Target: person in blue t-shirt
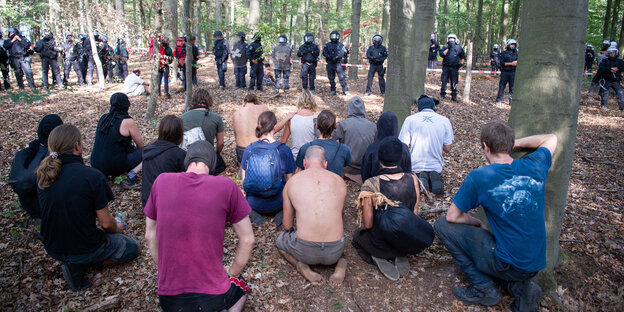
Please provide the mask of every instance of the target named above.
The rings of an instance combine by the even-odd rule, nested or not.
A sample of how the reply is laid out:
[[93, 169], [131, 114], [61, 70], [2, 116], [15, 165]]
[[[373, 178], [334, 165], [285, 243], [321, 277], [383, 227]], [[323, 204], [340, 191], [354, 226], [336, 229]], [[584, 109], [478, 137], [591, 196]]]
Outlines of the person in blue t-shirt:
[[[282, 186], [282, 190], [287, 180], [288, 180], [296, 169], [293, 155], [289, 147], [282, 143], [274, 139], [277, 121], [275, 114], [269, 111], [264, 111], [258, 118], [258, 124], [256, 130], [256, 136], [259, 140], [250, 144], [246, 147], [242, 157], [241, 166], [242, 180], [244, 184], [246, 173], [249, 170], [248, 163], [251, 151], [257, 146], [266, 147], [276, 146], [280, 156], [280, 164], [283, 181]], [[282, 191], [280, 190], [276, 195], [268, 197], [261, 196], [257, 194], [246, 193], [246, 198], [252, 209], [250, 216], [251, 220], [256, 224], [260, 225], [267, 221], [257, 213], [277, 213], [274, 217], [273, 221], [278, 228], [282, 223], [282, 208], [283, 204]]]
[[[514, 140], [514, 131], [505, 121], [492, 121], [482, 127], [480, 138], [484, 154], [490, 165], [473, 170], [468, 174], [454, 198], [446, 216], [436, 221], [434, 225], [435, 232], [456, 262], [468, 276], [471, 286], [467, 287], [454, 287], [453, 294], [461, 301], [468, 304], [480, 304], [488, 306], [498, 304], [502, 298], [495, 281], [515, 297], [511, 305], [511, 311], [536, 311], [541, 297], [541, 288], [530, 279], [546, 266], [546, 237], [544, 208], [545, 198], [545, 183], [557, 142], [557, 137], [553, 134], [536, 135]], [[479, 206], [483, 207], [492, 231], [488, 231], [482, 221], [466, 213]], [[514, 148], [537, 149], [532, 153], [520, 159], [513, 159], [510, 154]]]
[[320, 133], [320, 138], [305, 144], [300, 148], [296, 161], [296, 166], [302, 170], [304, 169], [303, 162], [307, 148], [311, 146], [322, 146], [326, 153], [327, 166], [326, 169], [333, 172], [342, 177], [344, 167], [350, 165], [352, 160], [350, 150], [348, 146], [344, 144], [332, 139], [332, 133], [337, 127], [335, 114], [328, 110], [323, 110], [317, 117], [316, 127]]

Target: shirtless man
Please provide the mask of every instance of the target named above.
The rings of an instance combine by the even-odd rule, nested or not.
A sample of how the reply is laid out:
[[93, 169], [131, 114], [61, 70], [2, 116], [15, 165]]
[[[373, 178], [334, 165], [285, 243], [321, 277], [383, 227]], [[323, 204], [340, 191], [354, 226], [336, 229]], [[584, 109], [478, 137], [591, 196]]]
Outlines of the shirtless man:
[[[263, 112], [268, 110], [268, 106], [261, 104], [255, 95], [250, 93], [246, 95], [243, 101], [243, 106], [236, 111], [233, 116], [233, 126], [236, 144], [237, 145], [235, 149], [237, 162], [240, 165], [245, 148], [250, 144], [258, 140], [255, 134], [255, 130], [257, 126], [259, 115]], [[294, 116], [294, 113], [289, 113], [287, 117], [276, 125], [276, 132], [282, 129], [287, 122]]]
[[[321, 264], [326, 265], [336, 264], [335, 272], [330, 276], [329, 283], [333, 288], [341, 285], [346, 274], [347, 262], [342, 256], [345, 245], [342, 214], [346, 199], [346, 185], [341, 177], [325, 169], [327, 165], [324, 148], [317, 146], [312, 146], [307, 149], [304, 165], [305, 170], [295, 175], [286, 183], [283, 193], [283, 224], [284, 232], [281, 233], [276, 242], [279, 251], [306, 279], [315, 284], [321, 282], [322, 276], [310, 269], [309, 265]], [[292, 225], [296, 214], [296, 228]]]

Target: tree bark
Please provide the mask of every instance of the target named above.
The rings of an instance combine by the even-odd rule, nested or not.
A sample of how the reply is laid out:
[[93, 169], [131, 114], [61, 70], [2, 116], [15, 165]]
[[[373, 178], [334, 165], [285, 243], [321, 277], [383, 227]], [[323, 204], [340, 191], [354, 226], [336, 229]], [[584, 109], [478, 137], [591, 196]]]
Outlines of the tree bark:
[[[357, 64], [358, 62], [359, 41], [360, 41], [359, 34], [360, 36], [360, 21], [362, 4], [362, 0], [352, 0], [352, 8], [353, 12], [352, 14], [351, 41], [351, 52], [349, 58], [349, 62], [352, 64]], [[349, 80], [357, 80], [358, 76], [358, 67], [349, 67]]]
[[[143, 4], [143, 0], [139, 0], [139, 10], [141, 22], [141, 29], [144, 30], [146, 29], [146, 22], [145, 9]], [[141, 34], [141, 38], [143, 35], [144, 34]]]
[[[200, 44], [201, 44], [201, 0], [196, 0], [195, 15], [194, 14], [195, 30], [196, 42]], [[206, 47], [207, 50], [210, 47]]]
[[471, 70], [472, 72], [473, 58], [473, 44], [471, 40], [472, 39], [468, 39], [466, 43], [467, 51], [467, 57], [466, 76], [463, 94], [462, 101], [467, 104], [470, 103], [470, 95], [472, 75]]
[[449, 34], [448, 29], [448, 22], [447, 18], [448, 14], [448, 0], [444, 0], [444, 5], [443, 12], [445, 16], [445, 18], [442, 24], [442, 31], [441, 33], [445, 36]]
[[[162, 0], [160, 0], [155, 3], [155, 9], [154, 29], [153, 33], [154, 39], [153, 52], [154, 50], [154, 56], [151, 63], [150, 90], [151, 91], [145, 116], [146, 119], [153, 119], [155, 116], [155, 111], [157, 106], [158, 96], [158, 77], [158, 71], [160, 59], [160, 40], [158, 40], [163, 32], [163, 18], [164, 14], [163, 9]], [[167, 11], [171, 8], [168, 0], [166, 5]], [[176, 12], [177, 10], [177, 2], [176, 4]], [[169, 19], [168, 16], [165, 20]]]
[[382, 21], [381, 28], [381, 34], [384, 38], [388, 38], [388, 33], [390, 22], [390, 4], [391, 0], [384, 0], [383, 7]]
[[[163, 20], [160, 22], [162, 31], [156, 31], [159, 33], [163, 33], [170, 38], [170, 45], [171, 43], [175, 44], [175, 41], [178, 36], [178, 4], [177, 0], [166, 0], [166, 1], [163, 13]], [[176, 82], [178, 78], [178, 70], [177, 66], [171, 66], [173, 70], [173, 75], [172, 82]]]
[[499, 24], [499, 35], [498, 42], [504, 42], [506, 38], [505, 39], [506, 23], [507, 19], [506, 15], [507, 11], [507, 0], [503, 0], [501, 7], [501, 12]]
[[521, 9], [521, 2], [520, 0], [516, 0], [513, 7], [514, 13], [512, 20], [512, 27], [511, 38], [517, 38], [518, 29], [519, 25], [518, 21], [520, 9]]
[[389, 35], [388, 80], [388, 86], [384, 103], [384, 111], [393, 111], [399, 119], [399, 128], [403, 121], [411, 112], [412, 105], [424, 91], [424, 87], [428, 57], [429, 39], [434, 23], [434, 11], [435, 0], [392, 0], [391, 5], [391, 22]]
[[[305, 9], [306, 1], [304, 0], [300, 3], [297, 13], [297, 15], [295, 25], [296, 25], [296, 29], [302, 29], [304, 25], [304, 22], [306, 13]], [[296, 31], [293, 36], [293, 42], [297, 45], [302, 43], [302, 36], [301, 31]], [[303, 32], [307, 31], [307, 29], [306, 28]], [[299, 63], [294, 63], [297, 64]]]
[[[568, 187], [574, 153], [581, 90], [588, 11], [588, 0], [524, 0], [521, 16], [522, 28], [520, 34], [524, 48], [518, 59], [519, 65], [516, 74], [516, 87], [509, 120], [518, 138], [540, 133], [555, 133], [559, 140], [546, 183], [545, 215], [547, 236], [547, 266], [536, 278], [546, 295], [556, 298], [555, 290], [557, 286], [553, 273], [554, 268], [560, 263], [560, 246], [559, 241], [566, 204]], [[552, 33], [566, 33], [567, 45], [552, 45]]]
[[213, 3], [215, 3], [215, 25], [216, 29], [220, 29], [220, 27], [222, 23], [222, 0], [217, 0]]
[[611, 9], [613, 0], [607, 0], [607, 4], [605, 13], [603, 28], [603, 40], [609, 40], [609, 34], [610, 26], [609, 28]]
[[191, 0], [184, 0], [183, 5], [184, 3], [184, 20], [186, 21], [185, 26], [185, 31], [188, 39], [186, 43], [186, 60], [185, 58], [186, 70], [185, 74], [186, 80], [185, 109], [189, 109], [193, 92], [192, 71], [193, 65], [193, 45], [191, 35], [191, 21], [192, 9], [193, 9]]
[[91, 52], [97, 69], [98, 85], [101, 91], [105, 89], [105, 82], [103, 68], [101, 60], [99, 58], [97, 51], [97, 45], [93, 33], [93, 28], [91, 18], [90, 16], [91, 12], [88, 2], [88, 0], [84, 0], [84, 7], [89, 9], [85, 12], [86, 22], [89, 39], [91, 43]]
[[619, 13], [620, 0], [615, 0], [613, 7], [612, 18], [610, 28], [610, 40], [614, 41], [616, 37], [617, 32], [617, 28]]
[[248, 19], [247, 23], [249, 28], [253, 30], [257, 30], [257, 25], [259, 21], [260, 17], [260, 5], [259, 0], [250, 0]]
[[624, 14], [622, 14], [621, 26], [620, 31], [618, 43], [620, 43], [620, 46], [622, 46], [622, 44], [624, 41]]
[[[483, 23], [483, 0], [479, 0], [478, 3], [477, 17], [477, 21], [474, 40], [474, 47], [477, 53], [473, 53], [473, 54], [475, 58], [480, 55], [482, 55], [482, 47], [483, 37], [482, 33]], [[475, 60], [472, 61], [476, 61], [476, 58]]]

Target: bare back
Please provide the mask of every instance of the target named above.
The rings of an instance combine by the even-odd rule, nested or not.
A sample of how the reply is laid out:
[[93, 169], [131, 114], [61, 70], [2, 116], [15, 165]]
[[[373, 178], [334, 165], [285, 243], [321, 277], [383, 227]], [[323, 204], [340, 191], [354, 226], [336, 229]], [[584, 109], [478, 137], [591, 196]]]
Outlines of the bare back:
[[342, 178], [335, 174], [323, 168], [308, 168], [293, 176], [288, 182], [284, 190], [285, 195], [284, 200], [289, 200], [295, 212], [297, 231], [297, 236], [304, 240], [316, 242], [332, 242], [341, 239], [343, 235], [343, 220], [342, 216], [346, 198], [346, 185]]
[[255, 130], [257, 126], [259, 115], [263, 112], [268, 110], [267, 106], [263, 104], [259, 105], [251, 104], [247, 104], [236, 111], [233, 116], [233, 126], [236, 144], [241, 147], [245, 147], [259, 139], [255, 135]]

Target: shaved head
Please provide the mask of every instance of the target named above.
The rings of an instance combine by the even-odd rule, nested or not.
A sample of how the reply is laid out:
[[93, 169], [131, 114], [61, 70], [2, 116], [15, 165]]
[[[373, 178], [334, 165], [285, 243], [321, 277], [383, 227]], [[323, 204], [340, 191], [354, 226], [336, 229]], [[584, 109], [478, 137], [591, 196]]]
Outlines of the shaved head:
[[306, 149], [305, 159], [308, 162], [319, 161], [317, 162], [323, 163], [326, 161], [326, 157], [325, 150], [320, 146], [313, 146], [315, 145], [308, 147], [307, 151]]

